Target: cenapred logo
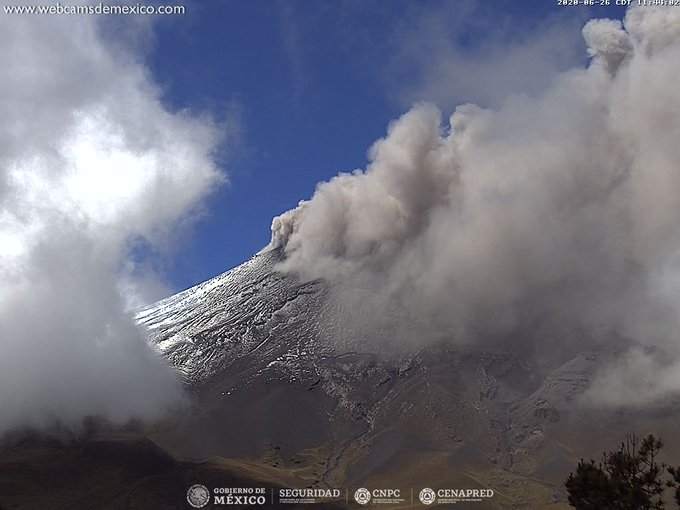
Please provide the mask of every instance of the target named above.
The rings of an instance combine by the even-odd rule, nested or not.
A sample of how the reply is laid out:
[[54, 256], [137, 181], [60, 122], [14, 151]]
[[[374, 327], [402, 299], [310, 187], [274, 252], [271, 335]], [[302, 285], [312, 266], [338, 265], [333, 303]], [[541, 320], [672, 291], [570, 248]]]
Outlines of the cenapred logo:
[[210, 492], [208, 488], [203, 485], [199, 484], [195, 484], [190, 487], [187, 492], [187, 500], [189, 504], [194, 508], [200, 508], [205, 507], [209, 503], [210, 499]]
[[435, 502], [436, 498], [436, 494], [434, 490], [430, 488], [425, 488], [420, 491], [419, 496], [420, 501], [425, 505], [429, 505]]
[[475, 503], [482, 502], [487, 499], [494, 497], [494, 491], [491, 489], [454, 488], [434, 489], [427, 487], [421, 490], [418, 496], [421, 502], [426, 505], [437, 504], [445, 504], [447, 505], [461, 503]]
[[354, 498], [356, 502], [362, 505], [369, 503], [371, 499], [371, 495], [369, 490], [365, 488], [359, 488], [354, 494]]

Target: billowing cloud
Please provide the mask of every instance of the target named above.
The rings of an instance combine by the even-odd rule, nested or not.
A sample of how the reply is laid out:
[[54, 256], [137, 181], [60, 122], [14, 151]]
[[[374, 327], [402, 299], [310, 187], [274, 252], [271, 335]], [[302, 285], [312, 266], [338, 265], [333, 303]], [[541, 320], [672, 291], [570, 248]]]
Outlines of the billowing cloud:
[[572, 13], [560, 12], [542, 19], [541, 24], [525, 14], [505, 12], [496, 4], [473, 2], [444, 3], [440, 6], [418, 3], [418, 12], [410, 15], [388, 40], [386, 59], [388, 63], [387, 85], [401, 104], [411, 104], [417, 101], [430, 101], [445, 109], [452, 109], [463, 101], [493, 108], [497, 107], [510, 95], [520, 93], [534, 95], [544, 90], [560, 72], [583, 61], [583, 41], [579, 32], [584, 21]]
[[273, 245], [283, 246], [288, 259], [280, 267], [308, 278], [324, 278], [334, 285], [336, 299], [373, 335], [397, 344], [447, 339], [462, 345], [522, 336], [538, 344], [559, 345], [576, 341], [633, 350], [610, 367], [591, 391], [600, 400], [618, 404], [606, 388], [625, 388], [637, 384], [630, 364], [643, 359], [646, 366], [659, 369], [664, 380], [626, 394], [639, 401], [680, 391], [680, 287], [680, 97], [674, 77], [680, 76], [680, 10], [648, 7], [629, 9], [624, 26], [612, 20], [593, 20], [582, 29], [593, 63], [587, 68], [575, 68], [559, 75], [551, 86], [534, 98], [514, 95], [495, 110], [461, 105], [444, 125], [437, 107], [420, 103], [390, 126], [387, 136], [372, 145], [368, 169], [339, 176], [318, 186], [314, 198], [273, 221]]
[[21, 424], [40, 426], [56, 422], [73, 426], [85, 415], [100, 414], [117, 421], [154, 417], [183, 398], [177, 379], [148, 346], [127, 310], [160, 281], [139, 263], [139, 247], [162, 242], [176, 225], [190, 221], [202, 199], [225, 179], [212, 158], [220, 139], [219, 130], [210, 120], [167, 110], [160, 101], [160, 93], [137, 56], [103, 37], [99, 19], [89, 16], [5, 16], [0, 17], [0, 65], [4, 71], [0, 87], [0, 402], [0, 432]]

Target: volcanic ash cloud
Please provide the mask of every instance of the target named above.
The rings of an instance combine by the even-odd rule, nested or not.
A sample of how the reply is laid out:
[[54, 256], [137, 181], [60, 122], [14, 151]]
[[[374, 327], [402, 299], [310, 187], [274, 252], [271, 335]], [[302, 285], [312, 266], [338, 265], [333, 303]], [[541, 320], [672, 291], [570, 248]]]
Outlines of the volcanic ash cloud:
[[[330, 283], [338, 300], [376, 337], [388, 326], [393, 341], [420, 342], [444, 338], [459, 343], [482, 342], [522, 334], [537, 342], [562, 344], [578, 337], [628, 351], [597, 380], [590, 392], [601, 402], [619, 404], [623, 393], [627, 403], [645, 402], [680, 390], [680, 109], [680, 9], [630, 8], [623, 23], [611, 20], [591, 20], [583, 29], [591, 65], [565, 72], [539, 97], [511, 96], [495, 111], [468, 105], [458, 107], [445, 125], [436, 107], [420, 103], [390, 126], [386, 137], [372, 145], [368, 169], [338, 176], [318, 186], [313, 198], [274, 220], [272, 245], [284, 248], [287, 259], [280, 267], [307, 279], [322, 278]], [[649, 369], [647, 377], [640, 376], [641, 366]]]

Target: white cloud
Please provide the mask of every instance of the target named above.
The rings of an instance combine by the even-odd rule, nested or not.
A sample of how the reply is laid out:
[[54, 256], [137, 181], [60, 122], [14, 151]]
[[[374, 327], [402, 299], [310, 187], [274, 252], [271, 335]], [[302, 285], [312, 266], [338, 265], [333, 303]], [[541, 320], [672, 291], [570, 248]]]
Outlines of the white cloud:
[[582, 59], [583, 42], [580, 36], [578, 19], [561, 15], [546, 19], [539, 25], [522, 20], [519, 15], [505, 15], [495, 6], [481, 2], [460, 3], [456, 2], [434, 9], [426, 9], [408, 19], [404, 26], [396, 30], [390, 40], [390, 89], [401, 102], [408, 104], [418, 101], [434, 102], [441, 108], [452, 109], [458, 104], [469, 102], [486, 107], [497, 107], [509, 96], [515, 94], [538, 94], [547, 88], [559, 73], [579, 63]]
[[134, 53], [105, 42], [98, 19], [90, 16], [1, 16], [0, 21], [0, 67], [4, 68], [0, 89], [0, 357], [0, 431], [20, 424], [45, 425], [57, 420], [73, 426], [86, 414], [101, 414], [115, 420], [155, 417], [183, 397], [173, 373], [152, 352], [126, 309], [160, 281], [152, 272], [139, 270], [131, 254], [136, 243], [154, 244], [163, 240], [178, 223], [189, 221], [204, 197], [226, 179], [212, 160], [221, 135], [211, 120], [165, 109], [149, 73]]

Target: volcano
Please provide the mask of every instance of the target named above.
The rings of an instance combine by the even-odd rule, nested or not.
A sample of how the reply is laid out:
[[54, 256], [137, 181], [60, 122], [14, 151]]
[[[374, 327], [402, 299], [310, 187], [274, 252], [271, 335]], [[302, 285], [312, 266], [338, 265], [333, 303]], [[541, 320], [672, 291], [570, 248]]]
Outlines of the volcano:
[[[423, 508], [418, 496], [426, 487], [438, 491], [482, 490], [493, 496], [456, 503], [463, 508], [569, 508], [563, 483], [580, 458], [597, 458], [603, 450], [614, 449], [629, 432], [672, 438], [680, 423], [678, 402], [670, 399], [644, 408], [602, 408], [583, 398], [596, 374], [620, 353], [589, 342], [566, 338], [558, 350], [554, 341], [541, 344], [534, 335], [516, 333], [501, 341], [458, 344], [447, 338], [410, 348], [392, 348], [353, 323], [352, 313], [335, 298], [330, 284], [322, 280], [305, 281], [279, 268], [286, 255], [281, 248], [269, 248], [230, 271], [139, 311], [136, 320], [147, 330], [149, 341], [176, 371], [190, 394], [189, 404], [151, 425], [131, 424], [122, 428], [93, 419], [79, 436], [66, 431], [44, 435], [33, 432], [6, 437], [0, 447], [0, 508], [91, 508], [93, 497], [105, 508], [187, 508], [186, 490], [197, 483], [215, 487], [267, 487], [272, 495], [281, 488], [340, 491], [341, 497], [321, 504], [325, 508], [361, 507], [352, 497], [356, 490], [399, 491], [402, 502], [384, 507]], [[670, 442], [663, 451], [670, 461], [678, 458], [678, 446]], [[44, 490], [35, 492], [35, 476], [39, 476]], [[278, 502], [267, 500], [265, 507], [280, 508]], [[286, 508], [309, 508], [304, 504], [287, 504]]]
[[306, 282], [276, 269], [285, 256], [280, 247], [262, 251], [239, 267], [140, 311], [136, 319], [148, 329], [150, 341], [178, 372], [195, 397], [194, 407], [155, 432], [153, 439], [175, 454], [195, 460], [217, 457], [244, 459], [294, 474], [311, 487], [397, 487], [416, 490], [426, 487], [465, 487], [493, 489], [494, 498], [474, 505], [478, 508], [567, 507], [563, 482], [580, 457], [595, 457], [609, 444], [613, 449], [628, 432], [653, 433], [670, 438], [680, 422], [676, 404], [667, 402], [650, 409], [603, 409], [588, 404], [581, 398], [597, 370], [616, 354], [603, 348], [586, 350], [580, 342], [565, 342], [565, 349], [544, 349], [518, 335], [490, 345], [464, 348], [445, 341], [392, 354], [351, 328], [350, 322], [323, 280]]

